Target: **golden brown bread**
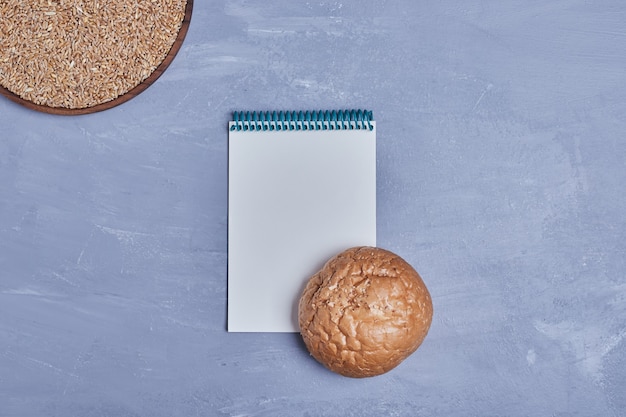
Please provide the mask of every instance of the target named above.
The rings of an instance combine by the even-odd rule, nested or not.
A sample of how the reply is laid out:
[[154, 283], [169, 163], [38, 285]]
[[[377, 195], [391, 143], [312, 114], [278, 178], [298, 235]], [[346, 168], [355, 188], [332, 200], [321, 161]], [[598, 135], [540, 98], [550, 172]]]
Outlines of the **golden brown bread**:
[[347, 250], [330, 259], [321, 270], [311, 277], [304, 290], [299, 302], [298, 315], [301, 334], [309, 351], [314, 358], [331, 370], [348, 377], [368, 377], [382, 374], [394, 368], [418, 348], [426, 336], [432, 320], [433, 309], [430, 294], [418, 273], [402, 258], [386, 250], [372, 247], [356, 247]]

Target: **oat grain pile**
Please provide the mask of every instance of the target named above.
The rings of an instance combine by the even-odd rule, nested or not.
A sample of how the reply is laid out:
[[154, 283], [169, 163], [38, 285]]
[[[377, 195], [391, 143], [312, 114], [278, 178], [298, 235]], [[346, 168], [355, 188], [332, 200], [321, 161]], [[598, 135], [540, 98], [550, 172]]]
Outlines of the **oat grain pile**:
[[112, 100], [134, 88], [149, 76], [166, 57], [176, 39], [185, 14], [186, 0], [0, 0], [0, 85], [26, 100], [40, 105], [73, 109], [91, 107]]

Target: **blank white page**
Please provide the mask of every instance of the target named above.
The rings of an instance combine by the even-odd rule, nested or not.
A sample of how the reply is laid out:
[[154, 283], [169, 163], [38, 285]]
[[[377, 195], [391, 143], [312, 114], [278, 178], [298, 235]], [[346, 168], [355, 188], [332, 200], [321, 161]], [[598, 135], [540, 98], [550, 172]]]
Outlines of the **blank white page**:
[[350, 246], [376, 245], [376, 135], [375, 122], [371, 122], [374, 130], [229, 131], [228, 272], [228, 332], [298, 332], [297, 305], [304, 286], [310, 277], [331, 257]]

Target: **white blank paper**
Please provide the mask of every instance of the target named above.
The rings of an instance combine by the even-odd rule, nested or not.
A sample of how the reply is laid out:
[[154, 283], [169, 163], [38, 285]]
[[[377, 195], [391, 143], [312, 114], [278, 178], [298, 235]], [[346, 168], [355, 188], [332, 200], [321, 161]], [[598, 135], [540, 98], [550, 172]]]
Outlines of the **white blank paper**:
[[229, 131], [228, 272], [228, 332], [298, 332], [297, 303], [306, 282], [332, 256], [349, 247], [376, 244], [376, 129], [373, 121], [374, 130]]

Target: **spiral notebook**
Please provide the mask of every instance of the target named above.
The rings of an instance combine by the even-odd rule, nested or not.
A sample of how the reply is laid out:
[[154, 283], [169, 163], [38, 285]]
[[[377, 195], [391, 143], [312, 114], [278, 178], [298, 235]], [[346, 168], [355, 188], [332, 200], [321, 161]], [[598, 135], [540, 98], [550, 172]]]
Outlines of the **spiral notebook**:
[[228, 332], [298, 332], [297, 303], [306, 282], [330, 257], [352, 246], [376, 245], [376, 126], [371, 111], [355, 110], [335, 111], [269, 112], [235, 112], [229, 126], [228, 149]]

